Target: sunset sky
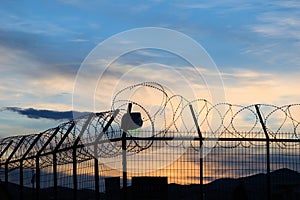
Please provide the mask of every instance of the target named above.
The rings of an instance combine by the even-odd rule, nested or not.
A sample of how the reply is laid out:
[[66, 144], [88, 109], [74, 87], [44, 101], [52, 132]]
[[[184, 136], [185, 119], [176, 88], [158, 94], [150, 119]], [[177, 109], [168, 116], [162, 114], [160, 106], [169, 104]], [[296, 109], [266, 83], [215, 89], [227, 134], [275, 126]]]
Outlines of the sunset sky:
[[[21, 134], [38, 132], [54, 126], [68, 119], [64, 114], [60, 119], [42, 116], [43, 112], [50, 110], [55, 114], [63, 114], [59, 112], [74, 110], [72, 99], [76, 75], [82, 63], [86, 57], [99, 43], [116, 34], [133, 28], [152, 27], [168, 28], [185, 34], [200, 44], [207, 52], [215, 63], [221, 76], [226, 102], [245, 105], [257, 103], [264, 103], [280, 105], [295, 103], [300, 103], [300, 93], [298, 87], [300, 83], [300, 2], [295, 0], [285, 1], [230, 0], [216, 1], [171, 1], [157, 0], [135, 1], [123, 1], [93, 0], [88, 3], [82, 0], [24, 1], [3, 0], [1, 4], [0, 11], [0, 137]], [[115, 69], [129, 67], [138, 64], [157, 62], [187, 69], [184, 62], [177, 60], [169, 54], [163, 52], [146, 50], [122, 58], [114, 63]], [[110, 88], [118, 79], [110, 74], [109, 79], [103, 79], [104, 84], [97, 87], [100, 93], [102, 88]], [[171, 75], [156, 66], [154, 75], [163, 74], [160, 78], [164, 81], [175, 79]], [[150, 75], [152, 71], [146, 71], [140, 74], [139, 80]], [[75, 111], [91, 111], [80, 107]], [[111, 107], [100, 106], [101, 111]], [[198, 89], [199, 85], [195, 85], [194, 89]], [[39, 112], [32, 111], [43, 110]]]

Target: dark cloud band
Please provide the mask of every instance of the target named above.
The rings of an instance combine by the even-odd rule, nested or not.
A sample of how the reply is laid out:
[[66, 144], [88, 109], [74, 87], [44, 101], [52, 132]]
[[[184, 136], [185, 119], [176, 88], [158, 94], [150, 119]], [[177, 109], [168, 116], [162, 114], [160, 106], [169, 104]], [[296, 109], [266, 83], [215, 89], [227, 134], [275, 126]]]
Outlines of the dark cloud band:
[[15, 112], [21, 115], [27, 116], [29, 118], [38, 119], [45, 118], [43, 119], [62, 120], [71, 120], [73, 119], [73, 115], [78, 116], [84, 115], [88, 113], [86, 112], [67, 111], [63, 111], [45, 110], [40, 110], [32, 108], [22, 109], [24, 108], [12, 107], [6, 107], [2, 110], [5, 110]]

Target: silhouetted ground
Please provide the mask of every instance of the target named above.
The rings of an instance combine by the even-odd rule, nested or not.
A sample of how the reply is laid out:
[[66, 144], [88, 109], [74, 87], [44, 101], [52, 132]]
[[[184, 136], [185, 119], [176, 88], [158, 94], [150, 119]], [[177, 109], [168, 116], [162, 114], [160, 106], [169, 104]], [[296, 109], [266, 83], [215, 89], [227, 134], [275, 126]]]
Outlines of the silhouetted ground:
[[[262, 200], [267, 199], [266, 184], [266, 174], [257, 174], [252, 176], [235, 179], [226, 178], [217, 180], [205, 185], [204, 186], [204, 200], [255, 200], [259, 199]], [[272, 200], [296, 200], [300, 199], [300, 173], [287, 169], [280, 169], [271, 173], [272, 191]], [[169, 184], [167, 188], [169, 200], [187, 200], [200, 199], [199, 185], [187, 185]], [[8, 191], [6, 191], [2, 181], [0, 184], [0, 200], [12, 200], [19, 199], [19, 186], [15, 184], [9, 183]], [[69, 188], [58, 187], [58, 198], [65, 200], [73, 199], [73, 190]], [[95, 199], [95, 195], [93, 190], [78, 190], [78, 200], [82, 200]], [[53, 188], [49, 188], [45, 189], [42, 189], [40, 193], [40, 199], [47, 200], [54, 199], [53, 194]], [[35, 193], [33, 189], [24, 187], [24, 200], [35, 200]], [[134, 187], [128, 187], [128, 200], [134, 199]], [[106, 200], [115, 198], [110, 198], [101, 192], [100, 199]], [[147, 200], [158, 200], [158, 197], [150, 198], [151, 194]], [[118, 200], [121, 195], [116, 195]], [[138, 188], [139, 192], [142, 188]], [[117, 191], [121, 194], [121, 190]], [[167, 199], [165, 197], [160, 199]], [[152, 192], [154, 191], [148, 190]]]
[[[219, 179], [208, 184], [204, 185], [204, 200], [258, 200], [256, 199], [263, 200], [267, 199], [266, 176], [265, 174], [259, 174], [251, 176], [235, 179], [223, 178], [225, 179]], [[271, 173], [272, 199], [275, 200], [296, 200], [300, 199], [300, 173], [287, 169], [281, 169], [275, 171]], [[184, 186], [175, 184], [170, 184], [168, 191], [169, 199], [187, 199], [191, 200], [196, 199], [200, 199], [199, 189], [199, 185], [188, 185]]]
[[0, 182], [0, 199], [3, 200], [11, 200], [12, 198], [11, 197], [5, 188], [2, 182]]
[[[5, 185], [2, 181], [0, 184], [0, 200], [19, 200], [20, 198], [20, 189], [19, 185], [11, 183], [9, 183], [8, 188], [8, 190], [5, 189]], [[65, 200], [72, 200], [73, 198], [73, 190], [69, 188], [59, 187], [58, 188], [58, 199]], [[95, 192], [92, 190], [79, 190], [78, 193], [78, 200], [90, 200], [95, 199]], [[46, 189], [41, 189], [40, 194], [40, 199], [43, 200], [52, 200], [54, 199], [53, 192], [53, 188], [48, 188]], [[34, 189], [26, 187], [24, 187], [23, 190], [23, 199], [26, 200], [32, 200], [36, 199], [36, 194]], [[101, 194], [100, 199], [104, 198], [103, 194]]]

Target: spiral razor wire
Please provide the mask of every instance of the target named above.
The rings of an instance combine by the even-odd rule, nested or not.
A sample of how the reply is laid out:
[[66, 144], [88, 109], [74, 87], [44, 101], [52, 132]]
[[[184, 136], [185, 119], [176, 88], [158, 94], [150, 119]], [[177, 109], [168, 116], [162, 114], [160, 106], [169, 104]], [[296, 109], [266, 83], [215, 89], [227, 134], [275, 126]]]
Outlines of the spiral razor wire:
[[[76, 148], [77, 162], [82, 162], [97, 156], [104, 158], [119, 156], [122, 152], [121, 138], [123, 130], [121, 128], [122, 118], [127, 111], [128, 104], [132, 104], [133, 111], [140, 113], [143, 121], [143, 126], [126, 132], [127, 139], [127, 152], [132, 154], [158, 147], [152, 143], [161, 143], [160, 146], [166, 146], [184, 148], [192, 147], [195, 151], [199, 151], [199, 146], [194, 139], [198, 137], [197, 131], [201, 131], [205, 145], [206, 140], [216, 140], [215, 146], [227, 148], [248, 147], [262, 144], [254, 140], [266, 138], [256, 107], [259, 108], [268, 136], [280, 148], [286, 148], [291, 145], [299, 145], [299, 142], [287, 142], [288, 139], [295, 140], [299, 139], [300, 135], [299, 125], [300, 121], [300, 104], [293, 104], [281, 106], [262, 104], [258, 104], [245, 106], [226, 103], [213, 104], [204, 99], [189, 100], [180, 95], [174, 95], [159, 83], [151, 82], [146, 82], [127, 87], [116, 93], [113, 99], [111, 110], [104, 112], [85, 115], [38, 134], [19, 135], [0, 139], [1, 164], [10, 161], [10, 169], [18, 168], [22, 159], [24, 167], [31, 168], [35, 167], [35, 157], [40, 156], [39, 164], [41, 168], [52, 165], [52, 154], [56, 153], [58, 164], [72, 163], [72, 150]], [[155, 105], [145, 103], [146, 95], [142, 98], [134, 98], [136, 93], [141, 89], [145, 89], [149, 92], [155, 92]], [[240, 138], [226, 143], [217, 141], [223, 138]], [[192, 121], [191, 106], [194, 110], [197, 122]], [[178, 140], [178, 138], [185, 138], [185, 140]], [[169, 138], [167, 141], [162, 138]]]

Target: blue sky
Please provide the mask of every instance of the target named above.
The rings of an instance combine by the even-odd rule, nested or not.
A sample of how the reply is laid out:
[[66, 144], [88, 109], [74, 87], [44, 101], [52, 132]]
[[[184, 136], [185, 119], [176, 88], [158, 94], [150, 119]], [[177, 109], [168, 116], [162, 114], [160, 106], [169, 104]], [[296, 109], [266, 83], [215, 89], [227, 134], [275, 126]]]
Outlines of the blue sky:
[[[1, 2], [0, 13], [0, 108], [0, 136], [40, 131], [55, 125], [59, 122], [47, 119], [29, 119], [25, 116], [3, 109], [7, 107], [29, 108], [62, 111], [72, 110], [72, 94], [75, 77], [81, 63], [92, 49], [99, 43], [113, 35], [133, 28], [148, 27], [162, 27], [179, 31], [191, 37], [203, 46], [215, 62], [223, 78], [226, 101], [239, 104], [266, 103], [281, 105], [299, 102], [300, 96], [298, 90], [300, 70], [300, 4], [297, 0], [283, 1], [226, 0], [222, 1], [165, 1], [161, 0], [141, 1], [94, 1], [73, 0], [39, 1], [17, 1], [5, 0]], [[137, 54], [128, 62], [122, 61], [128, 65], [140, 60], [153, 58]]]

